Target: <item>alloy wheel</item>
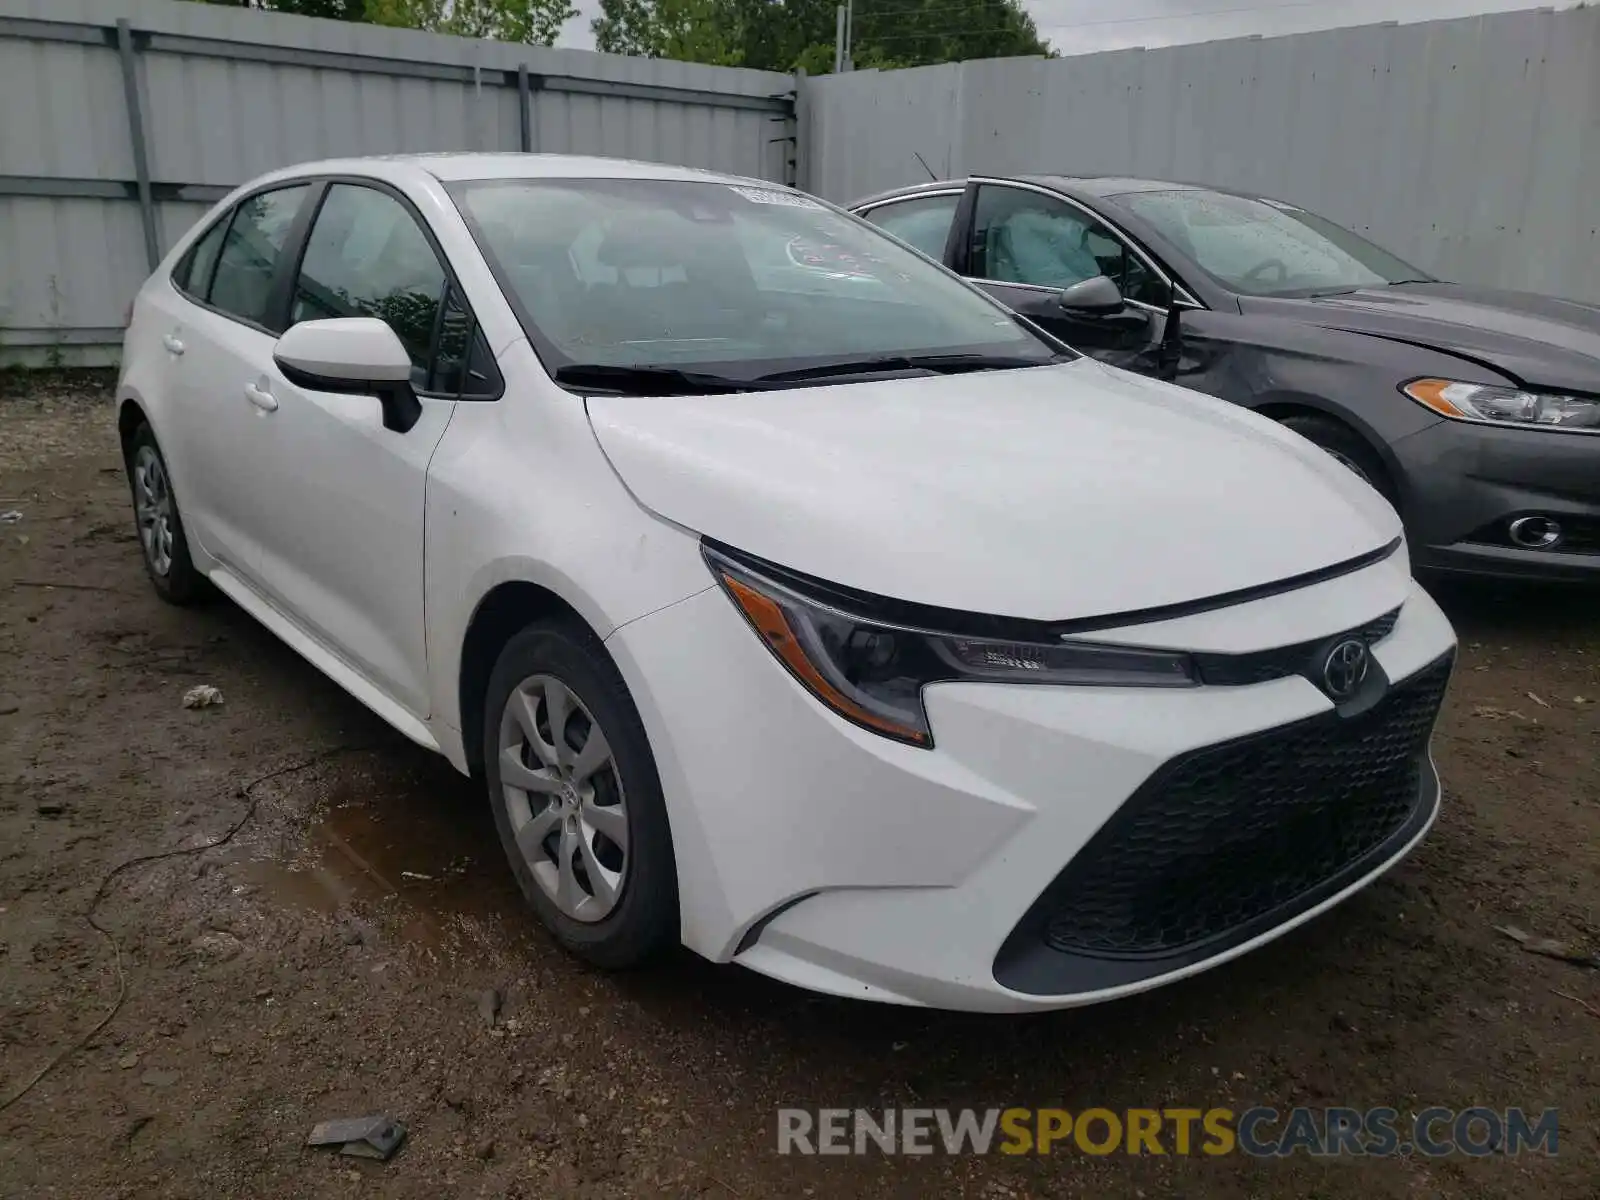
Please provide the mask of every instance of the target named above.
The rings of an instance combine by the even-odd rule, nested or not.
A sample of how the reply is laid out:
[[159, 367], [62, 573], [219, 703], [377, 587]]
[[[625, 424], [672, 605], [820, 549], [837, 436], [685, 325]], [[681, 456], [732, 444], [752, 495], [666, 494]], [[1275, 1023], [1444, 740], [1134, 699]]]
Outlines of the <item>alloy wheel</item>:
[[143, 551], [152, 570], [158, 576], [166, 578], [172, 568], [173, 550], [173, 506], [170, 488], [160, 456], [152, 446], [142, 445], [137, 450], [133, 466], [136, 518]]
[[1364, 482], [1372, 485], [1373, 481], [1363, 467], [1348, 455], [1335, 448], [1319, 444], [1318, 448], [1352, 472]]
[[590, 711], [568, 686], [550, 675], [540, 674], [526, 678], [509, 694], [500, 723], [498, 768], [507, 811], [518, 848], [540, 888], [564, 915], [586, 924], [600, 921], [613, 911], [621, 896], [629, 867], [629, 828], [625, 794], [606, 735]]

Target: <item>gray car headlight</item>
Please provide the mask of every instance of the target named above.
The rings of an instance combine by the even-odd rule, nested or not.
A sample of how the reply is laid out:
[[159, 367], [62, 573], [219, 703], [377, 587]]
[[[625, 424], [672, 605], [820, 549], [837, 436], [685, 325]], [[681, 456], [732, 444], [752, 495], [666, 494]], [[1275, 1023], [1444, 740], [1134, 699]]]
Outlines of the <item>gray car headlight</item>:
[[1517, 388], [1485, 385], [1431, 378], [1416, 380], [1401, 387], [1403, 393], [1438, 414], [1453, 419], [1525, 428], [1566, 430], [1591, 433], [1600, 432], [1600, 401], [1561, 395], [1533, 392]]
[[815, 697], [845, 719], [881, 735], [928, 748], [933, 741], [922, 701], [922, 687], [933, 682], [958, 681], [1136, 687], [1188, 687], [1200, 683], [1191, 658], [1186, 653], [1067, 641], [1049, 643], [965, 635], [910, 628], [846, 611], [706, 546], [705, 559], [727, 594], [774, 656]]

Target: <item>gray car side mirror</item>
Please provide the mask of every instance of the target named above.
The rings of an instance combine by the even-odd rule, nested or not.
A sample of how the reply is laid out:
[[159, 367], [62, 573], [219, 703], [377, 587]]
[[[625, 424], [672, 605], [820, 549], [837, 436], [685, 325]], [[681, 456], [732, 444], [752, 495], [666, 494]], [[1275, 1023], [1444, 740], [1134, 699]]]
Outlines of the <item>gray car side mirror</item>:
[[1059, 306], [1075, 314], [1090, 315], [1103, 315], [1119, 312], [1125, 307], [1125, 301], [1116, 284], [1108, 276], [1100, 275], [1079, 282], [1068, 287], [1059, 294], [1058, 300]]

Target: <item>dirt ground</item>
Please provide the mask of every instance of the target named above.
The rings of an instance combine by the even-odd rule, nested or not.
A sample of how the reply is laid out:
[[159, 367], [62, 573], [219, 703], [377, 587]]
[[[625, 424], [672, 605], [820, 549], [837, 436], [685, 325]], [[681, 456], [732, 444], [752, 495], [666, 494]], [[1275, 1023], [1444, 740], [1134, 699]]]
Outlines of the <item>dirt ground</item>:
[[[1493, 929], [1507, 923], [1600, 950], [1600, 606], [1594, 593], [1476, 590], [1441, 594], [1461, 633], [1462, 657], [1435, 746], [1448, 797], [1438, 828], [1407, 863], [1341, 909], [1242, 961], [1151, 995], [1100, 1008], [1029, 1018], [962, 1017], [819, 998], [686, 955], [652, 972], [606, 977], [563, 956], [524, 915], [480, 797], [448, 765], [403, 740], [227, 602], [183, 612], [160, 604], [142, 576], [105, 379], [86, 376], [0, 382], [0, 511], [22, 515], [0, 525], [0, 1103], [104, 1018], [127, 982], [116, 1016], [0, 1117], [0, 1196], [9, 1197], [1106, 1197], [1600, 1197], [1600, 972], [1526, 953]], [[1053, 1156], [806, 1159], [776, 1154], [776, 1110], [783, 1106], [1166, 1106], [1559, 1107], [1560, 1156], [1362, 1160]], [[410, 1139], [390, 1163], [358, 1162], [301, 1147], [315, 1121], [385, 1110], [409, 1124]], [[249, 817], [227, 845], [108, 871], [132, 856], [203, 847]], [[182, 709], [183, 692], [202, 682], [222, 689], [221, 707]], [[504, 997], [493, 1025], [481, 1008], [487, 988]], [[92, 909], [115, 943], [85, 922]]]

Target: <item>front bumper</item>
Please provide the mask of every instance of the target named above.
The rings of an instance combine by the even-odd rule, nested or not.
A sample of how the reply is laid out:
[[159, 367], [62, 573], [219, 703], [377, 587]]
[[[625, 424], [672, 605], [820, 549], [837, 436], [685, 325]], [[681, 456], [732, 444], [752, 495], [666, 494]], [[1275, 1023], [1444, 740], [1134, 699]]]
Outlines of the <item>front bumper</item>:
[[[1331, 884], [1178, 958], [1158, 956], [1098, 973], [1066, 961], [1079, 956], [1043, 949], [1030, 924], [1057, 878], [1164, 766], [1202, 749], [1329, 714], [1334, 706], [1319, 689], [1298, 675], [1252, 685], [1171, 690], [947, 684], [927, 688], [925, 698], [937, 745], [929, 751], [890, 742], [837, 719], [779, 668], [718, 589], [619, 628], [608, 642], [634, 695], [656, 754], [673, 826], [685, 944], [713, 960], [731, 960], [815, 991], [891, 1002], [992, 1012], [1055, 1008], [1110, 999], [1187, 976], [1244, 953], [1335, 904], [1402, 857], [1428, 829], [1438, 806], [1438, 782], [1428, 765], [1406, 823]], [[1455, 640], [1444, 616], [1393, 559], [1326, 584], [1228, 609], [1106, 636], [1229, 654], [1264, 649], [1355, 628], [1405, 602], [1398, 621], [1372, 654], [1396, 688], [1450, 652]], [[1033, 966], [1016, 972], [1018, 937]]]
[[[1418, 570], [1489, 577], [1600, 583], [1600, 435], [1497, 428], [1443, 419], [1392, 444], [1401, 469], [1404, 506], [1413, 560]], [[1549, 548], [1518, 547], [1508, 534], [1511, 522], [1522, 516], [1553, 516], [1565, 530], [1563, 538]]]

